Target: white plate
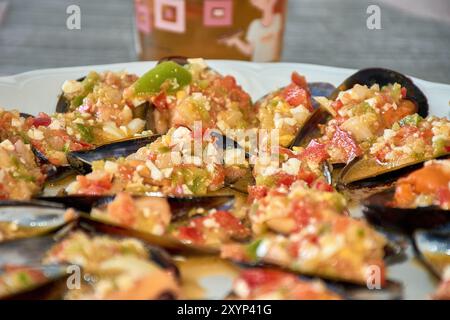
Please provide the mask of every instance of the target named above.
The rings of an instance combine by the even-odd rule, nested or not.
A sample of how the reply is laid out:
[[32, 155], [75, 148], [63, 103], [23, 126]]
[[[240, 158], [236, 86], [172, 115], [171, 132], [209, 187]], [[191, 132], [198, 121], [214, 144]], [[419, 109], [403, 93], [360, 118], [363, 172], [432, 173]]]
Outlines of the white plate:
[[[90, 70], [100, 71], [105, 70], [118, 71], [123, 70], [140, 75], [154, 66], [155, 62], [135, 62], [131, 63], [39, 70], [0, 78], [0, 107], [7, 109], [17, 109], [23, 112], [34, 114], [40, 112], [53, 113], [62, 83], [67, 79], [76, 79], [86, 75]], [[250, 93], [253, 99], [257, 99], [275, 88], [283, 86], [289, 83], [290, 75], [294, 70], [306, 76], [308, 82], [323, 81], [337, 85], [356, 70], [295, 63], [255, 63], [236, 61], [210, 60], [209, 65], [220, 72], [233, 75], [246, 91]], [[425, 299], [434, 290], [435, 284], [428, 274], [418, 262], [410, 258], [405, 262], [390, 267], [388, 275], [390, 279], [401, 281], [405, 285], [405, 299]], [[420, 87], [428, 98], [430, 106], [430, 114], [441, 116], [449, 116], [450, 85], [434, 83], [414, 78], [415, 83]], [[223, 288], [225, 282], [229, 285], [229, 279], [213, 277], [202, 282], [207, 292], [214, 292], [214, 288]]]

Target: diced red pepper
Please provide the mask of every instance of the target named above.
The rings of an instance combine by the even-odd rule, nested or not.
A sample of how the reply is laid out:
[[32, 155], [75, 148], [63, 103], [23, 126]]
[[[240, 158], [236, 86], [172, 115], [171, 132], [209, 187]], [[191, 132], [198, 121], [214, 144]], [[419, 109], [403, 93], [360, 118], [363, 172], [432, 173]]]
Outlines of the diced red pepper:
[[306, 182], [309, 186], [317, 179], [317, 175], [313, 172], [308, 170], [301, 169], [298, 174], [297, 177], [298, 180], [301, 180]]
[[331, 143], [332, 147], [342, 150], [345, 155], [345, 159], [342, 160], [346, 163], [348, 163], [354, 159], [362, 154], [362, 151], [353, 138], [350, 133], [344, 130], [340, 129], [340, 127], [336, 126], [335, 131], [333, 135]]
[[284, 88], [281, 94], [282, 96], [290, 106], [295, 107], [301, 104], [305, 107], [310, 111], [312, 112], [313, 110], [312, 103], [311, 105], [310, 97], [306, 90], [300, 87], [296, 84], [295, 83], [291, 83], [291, 84]]
[[178, 235], [177, 237], [182, 240], [190, 241], [196, 243], [201, 243], [203, 240], [203, 236], [201, 232], [197, 228], [190, 226], [182, 226], [178, 228]]
[[301, 153], [300, 157], [301, 159], [305, 159], [316, 163], [321, 163], [330, 157], [327, 151], [326, 145], [318, 142], [316, 139], [310, 141], [310, 142], [303, 152]]
[[334, 190], [333, 186], [332, 186], [326, 182], [322, 180], [317, 180], [313, 185], [314, 188], [320, 191], [331, 192], [335, 191]]
[[343, 102], [342, 104], [341, 100], [335, 100], [337, 101], [333, 101], [331, 104], [331, 106], [335, 111], [339, 111], [339, 108], [340, 110], [343, 106]]
[[268, 188], [265, 186], [249, 186], [248, 189], [248, 194], [249, 194], [248, 198], [249, 202], [253, 202], [253, 200], [257, 200], [265, 197], [268, 193]]
[[306, 90], [309, 91], [309, 88], [305, 77], [294, 71], [291, 75], [291, 79], [292, 83], [293, 83]]
[[293, 275], [276, 270], [264, 269], [249, 269], [242, 271], [240, 277], [247, 285], [251, 289], [255, 288], [262, 285], [267, 285], [271, 283], [278, 284], [284, 279], [289, 279], [295, 282], [296, 280], [295, 276]]
[[296, 177], [292, 175], [282, 172], [281, 172], [276, 175], [277, 186], [284, 186], [289, 187], [296, 181]]
[[229, 212], [227, 211], [218, 211], [213, 214], [213, 217], [221, 227], [224, 231], [225, 230], [229, 231], [233, 233], [245, 232], [245, 229], [242, 223], [239, 219]]
[[450, 206], [450, 190], [448, 189], [441, 189], [437, 191], [439, 202], [439, 203], [441, 207], [446, 207]]
[[402, 98], [405, 98], [407, 94], [407, 89], [404, 87], [402, 87], [401, 90], [401, 94]]
[[43, 113], [39, 113], [38, 117], [34, 118], [33, 117], [32, 124], [35, 127], [43, 126], [46, 127], [50, 125], [51, 123], [51, 119], [47, 114]]
[[155, 107], [161, 112], [169, 108], [169, 104], [167, 102], [167, 98], [166, 93], [162, 91], [154, 98], [152, 102]]

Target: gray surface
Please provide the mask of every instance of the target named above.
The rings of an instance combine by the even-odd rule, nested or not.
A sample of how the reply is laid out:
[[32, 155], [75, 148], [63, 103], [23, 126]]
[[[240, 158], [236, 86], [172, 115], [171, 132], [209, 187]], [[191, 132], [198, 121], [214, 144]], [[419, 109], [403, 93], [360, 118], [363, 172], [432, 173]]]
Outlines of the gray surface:
[[[418, 16], [387, 4], [392, 0], [377, 1], [372, 0], [290, 0], [288, 23], [285, 41], [284, 61], [310, 63], [342, 67], [359, 68], [373, 66], [389, 67], [428, 80], [450, 83], [450, 24], [444, 19], [450, 15], [450, 0], [427, 0], [429, 8], [438, 8], [436, 1], [440, 4], [437, 16], [445, 17], [440, 21]], [[71, 0], [8, 0], [9, 8], [0, 27], [0, 75], [5, 75], [42, 68], [123, 62], [135, 60], [133, 33], [133, 8], [131, 0], [85, 0], [81, 1]], [[78, 31], [70, 31], [66, 29], [66, 7], [71, 4], [80, 4], [82, 13], [82, 29]], [[366, 26], [366, 10], [369, 4], [379, 4], [381, 8], [382, 30], [368, 30]], [[413, 11], [418, 0], [411, 0], [407, 3], [408, 11]], [[424, 11], [417, 5], [418, 14]]]

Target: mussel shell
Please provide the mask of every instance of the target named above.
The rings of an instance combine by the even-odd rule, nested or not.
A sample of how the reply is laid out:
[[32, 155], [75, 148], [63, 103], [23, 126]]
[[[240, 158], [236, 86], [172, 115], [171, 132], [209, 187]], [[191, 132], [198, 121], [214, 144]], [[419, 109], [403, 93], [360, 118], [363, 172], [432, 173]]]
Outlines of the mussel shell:
[[[0, 267], [6, 265], [37, 265], [41, 264], [47, 252], [56, 244], [61, 241], [73, 231], [82, 231], [92, 236], [108, 236], [119, 239], [132, 237], [134, 236], [125, 229], [112, 226], [81, 217], [81, 218], [71, 223], [64, 228], [53, 234], [31, 238], [21, 239], [3, 243], [0, 243]], [[149, 253], [149, 259], [153, 261], [161, 267], [170, 271], [175, 275], [179, 275], [178, 269], [167, 252], [142, 238], [139, 238], [145, 245]]]
[[340, 92], [350, 89], [357, 84], [371, 86], [375, 84], [382, 86], [390, 84], [398, 83], [407, 89], [406, 99], [407, 99], [415, 103], [418, 108], [418, 112], [417, 113], [423, 117], [427, 116], [429, 112], [429, 108], [426, 96], [424, 94], [413, 82], [410, 78], [398, 72], [392, 70], [381, 68], [369, 68], [360, 70], [350, 76], [339, 85], [335, 91], [330, 95], [329, 99], [335, 100]]
[[[234, 204], [234, 196], [230, 195], [218, 195], [192, 196], [178, 197], [164, 194], [157, 192], [134, 196], [135, 198], [146, 197], [162, 197], [167, 199], [172, 213], [173, 220], [183, 219], [193, 208], [202, 208], [206, 210], [214, 209], [223, 210], [230, 210]], [[60, 196], [40, 197], [39, 200], [62, 205], [66, 208], [73, 208], [82, 212], [88, 213], [95, 207], [102, 207], [114, 200], [115, 195], [69, 195], [67, 196]]]
[[375, 225], [408, 233], [410, 233], [417, 229], [427, 229], [442, 225], [446, 223], [450, 222], [450, 212], [435, 206], [412, 208], [398, 208], [391, 205], [395, 191], [396, 190], [391, 188], [373, 195], [362, 201], [364, 215], [369, 222]]
[[294, 147], [306, 147], [309, 142], [314, 139], [320, 137], [320, 132], [319, 125], [323, 125], [327, 123], [331, 118], [331, 114], [323, 107], [320, 106], [314, 110], [305, 124], [297, 133], [295, 137], [288, 147], [291, 149]]
[[113, 158], [125, 157], [135, 152], [139, 149], [155, 141], [161, 135], [150, 135], [141, 137], [121, 140], [99, 146], [94, 149], [81, 151], [74, 151], [67, 153], [67, 158], [71, 167], [78, 172], [82, 174], [86, 174], [92, 171], [92, 162], [98, 160], [115, 159]]
[[420, 258], [433, 274], [439, 278], [443, 277], [444, 270], [446, 265], [450, 265], [450, 224], [448, 224], [443, 227], [431, 230], [420, 230], [415, 232], [413, 237], [414, 239], [414, 245], [416, 250], [419, 254]]
[[162, 62], [171, 61], [176, 63], [182, 66], [186, 65], [190, 62], [188, 62], [188, 58], [184, 56], [167, 56], [169, 57], [164, 57], [160, 59], [157, 63], [157, 64], [161, 64]]
[[[61, 94], [59, 95], [55, 110], [58, 113], [65, 113], [69, 112], [70, 103], [65, 97], [63, 93], [61, 91]], [[86, 78], [85, 76], [76, 80], [76, 81], [81, 82]]]
[[112, 234], [121, 236], [134, 238], [142, 240], [149, 244], [163, 249], [172, 254], [183, 255], [201, 256], [206, 255], [214, 255], [218, 256], [220, 252], [216, 248], [185, 243], [169, 235], [163, 235], [161, 236], [138, 230], [127, 228], [111, 222], [96, 218], [86, 214], [81, 214], [81, 221], [84, 225], [93, 227], [96, 231], [108, 234]]
[[350, 300], [399, 300], [403, 298], [403, 294], [404, 289], [402, 284], [396, 281], [391, 280], [387, 280], [385, 284], [382, 288], [378, 289], [370, 289], [365, 286], [361, 286], [348, 284], [334, 284], [336, 291], [341, 293], [344, 298]]
[[50, 163], [46, 155], [34, 147], [32, 145], [32, 150], [39, 164], [45, 173], [47, 182], [54, 182], [63, 179], [68, 176], [74, 173], [74, 169], [69, 165], [65, 165], [57, 166]]
[[[399, 178], [413, 171], [421, 168], [426, 161], [434, 159], [434, 158], [429, 158], [418, 160], [413, 160], [396, 165], [380, 165], [375, 158], [356, 158], [344, 167], [341, 172], [338, 181], [339, 187], [351, 188], [372, 187], [382, 185], [387, 185], [395, 181]], [[436, 159], [442, 159], [449, 158], [450, 154], [446, 154], [435, 158]]]
[[32, 237], [41, 234], [49, 233], [59, 228], [68, 223], [66, 211], [63, 207], [56, 204], [36, 201], [25, 202], [13, 201], [7, 201], [3, 202], [0, 202], [0, 222], [14, 224], [19, 229], [16, 237], [13, 232], [12, 238], [8, 237], [5, 241], [10, 241], [14, 239], [26, 237]]
[[[34, 266], [25, 266], [33, 271], [42, 272], [46, 279], [36, 284], [30, 285], [4, 296], [0, 296], [0, 300], [47, 300], [60, 299], [62, 298], [67, 287], [66, 281], [69, 275], [64, 266], [56, 265], [38, 265]], [[0, 268], [0, 276], [5, 271]]]
[[328, 97], [336, 90], [335, 86], [329, 83], [325, 82], [312, 82], [308, 84], [312, 99], [312, 103], [315, 110], [319, 107], [319, 104], [315, 101], [314, 97]]

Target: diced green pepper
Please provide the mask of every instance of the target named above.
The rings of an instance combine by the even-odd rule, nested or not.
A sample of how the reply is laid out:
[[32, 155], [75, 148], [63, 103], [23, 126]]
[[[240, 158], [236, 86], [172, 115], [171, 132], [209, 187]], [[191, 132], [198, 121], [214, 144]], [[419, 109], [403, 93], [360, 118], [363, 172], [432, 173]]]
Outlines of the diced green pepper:
[[140, 95], [156, 93], [160, 91], [163, 84], [167, 81], [171, 81], [175, 84], [176, 83], [178, 87], [173, 87], [169, 88], [169, 91], [185, 86], [191, 83], [192, 79], [191, 73], [183, 67], [174, 62], [170, 61], [166, 61], [158, 65], [146, 73], [135, 82], [133, 86], [136, 94]]
[[82, 83], [83, 87], [83, 91], [80, 95], [75, 97], [71, 102], [71, 104], [72, 108], [76, 108], [80, 106], [83, 102], [84, 98], [90, 93], [93, 91], [94, 87], [99, 80], [100, 79], [99, 75], [95, 72], [90, 72], [81, 83]]
[[91, 127], [88, 127], [78, 123], [77, 122], [76, 126], [80, 134], [83, 141], [90, 143], [94, 140], [94, 137], [93, 132]]
[[404, 117], [404, 118], [399, 121], [400, 126], [410, 125], [411, 126], [418, 126], [419, 124], [423, 119], [420, 115], [416, 114], [412, 114], [414, 115], [409, 115]]
[[246, 246], [246, 250], [247, 254], [252, 261], [253, 259], [253, 261], [258, 259], [257, 250], [262, 241], [262, 239], [258, 239], [254, 241]]

